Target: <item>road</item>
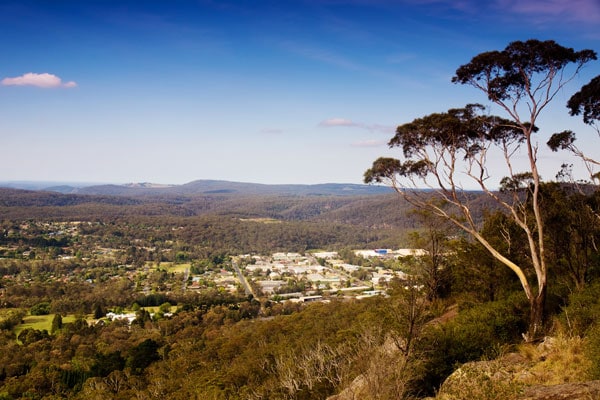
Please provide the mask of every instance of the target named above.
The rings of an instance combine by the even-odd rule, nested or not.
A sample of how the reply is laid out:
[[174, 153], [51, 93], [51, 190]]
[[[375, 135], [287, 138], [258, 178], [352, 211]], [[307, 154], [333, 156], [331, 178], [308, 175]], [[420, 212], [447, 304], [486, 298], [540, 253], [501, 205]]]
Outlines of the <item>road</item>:
[[184, 292], [186, 291], [187, 283], [189, 277], [190, 269], [191, 268], [185, 268], [184, 273], [183, 281], [182, 284], [182, 288]]
[[255, 299], [256, 297], [246, 279], [239, 268], [236, 262], [232, 260], [232, 265], [238, 277], [238, 279], [242, 285], [245, 291], [246, 296], [251, 294]]

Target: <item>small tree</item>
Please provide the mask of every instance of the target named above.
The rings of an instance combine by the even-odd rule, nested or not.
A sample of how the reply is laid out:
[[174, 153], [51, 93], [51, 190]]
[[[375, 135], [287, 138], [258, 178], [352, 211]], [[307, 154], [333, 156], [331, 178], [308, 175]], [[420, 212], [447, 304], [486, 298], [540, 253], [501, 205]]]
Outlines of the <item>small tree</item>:
[[63, 325], [63, 323], [62, 316], [59, 314], [55, 314], [55, 315], [52, 321], [51, 329], [51, 333], [55, 333], [61, 329], [62, 329]]
[[48, 302], [40, 302], [42, 303], [38, 303], [31, 307], [30, 312], [31, 315], [46, 315], [50, 314], [50, 303]]
[[[510, 43], [503, 51], [485, 52], [474, 57], [470, 62], [457, 69], [452, 82], [471, 85], [485, 93], [490, 101], [499, 107], [508, 115], [508, 119], [486, 114], [483, 106], [472, 104], [460, 109], [452, 109], [445, 113], [433, 114], [398, 127], [388, 146], [402, 148], [405, 161], [389, 158], [379, 158], [365, 174], [365, 182], [386, 182], [411, 203], [449, 220], [483, 245], [490, 254], [513, 272], [519, 280], [530, 305], [529, 327], [525, 338], [532, 339], [539, 334], [543, 323], [547, 284], [547, 269], [544, 239], [544, 225], [539, 200], [541, 179], [538, 168], [538, 144], [535, 138], [537, 119], [541, 113], [586, 62], [596, 58], [596, 53], [590, 50], [575, 51], [561, 46], [553, 41], [528, 40]], [[471, 180], [520, 227], [526, 236], [529, 252], [528, 265], [518, 264], [500, 251], [481, 234], [470, 207], [473, 196], [463, 190], [461, 179]], [[492, 149], [498, 149], [503, 156], [505, 165], [502, 193], [495, 190], [488, 183], [491, 177], [488, 161]], [[518, 151], [524, 151], [528, 161], [526, 171], [517, 171], [514, 157]], [[413, 190], [424, 186], [431, 188], [435, 193]], [[571, 75], [567, 69], [568, 64], [576, 64]], [[531, 268], [535, 281], [527, 273]]]
[[450, 227], [446, 221], [433, 216], [428, 212], [421, 210], [417, 210], [416, 214], [423, 227], [421, 231], [412, 232], [409, 237], [412, 247], [426, 250], [426, 254], [416, 257], [411, 257], [412, 262], [416, 268], [415, 272], [419, 275], [420, 281], [425, 288], [428, 301], [433, 301], [447, 296], [450, 290], [450, 281], [451, 273], [449, 252], [451, 244], [449, 239], [450, 233]]
[[390, 335], [398, 350], [406, 357], [413, 357], [416, 343], [419, 339], [427, 321], [431, 319], [431, 315], [428, 311], [429, 302], [426, 295], [420, 289], [418, 280], [413, 279], [409, 279], [404, 283], [395, 278], [390, 284], [390, 288], [388, 292], [390, 296], [390, 303], [386, 310], [385, 316], [387, 324], [390, 328]]
[[102, 305], [98, 303], [98, 304], [95, 305], [94, 312], [94, 319], [98, 319], [102, 318], [106, 316], [106, 314], [105, 310]]

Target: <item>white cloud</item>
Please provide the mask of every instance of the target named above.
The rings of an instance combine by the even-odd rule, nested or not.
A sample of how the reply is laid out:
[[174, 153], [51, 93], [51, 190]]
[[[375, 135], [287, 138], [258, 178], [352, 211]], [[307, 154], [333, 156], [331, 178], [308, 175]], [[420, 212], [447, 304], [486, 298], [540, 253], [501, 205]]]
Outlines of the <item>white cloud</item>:
[[53, 74], [45, 73], [34, 73], [30, 72], [17, 77], [9, 77], [2, 79], [1, 84], [5, 86], [33, 86], [43, 88], [72, 88], [77, 86], [76, 82], [72, 81], [66, 82], [62, 82], [61, 78]]
[[363, 140], [365, 141], [360, 141], [350, 144], [354, 147], [379, 147], [384, 146], [386, 145], [386, 141], [380, 140]]
[[376, 124], [368, 124], [360, 122], [355, 122], [351, 120], [342, 118], [331, 118], [320, 122], [318, 126], [325, 127], [351, 127], [363, 129], [367, 130], [371, 132], [381, 132], [387, 134], [393, 134], [395, 129], [394, 127], [384, 125]]
[[342, 118], [331, 118], [323, 121], [319, 123], [319, 126], [327, 127], [344, 126], [355, 127], [359, 127], [360, 125], [350, 120]]
[[279, 128], [264, 128], [260, 130], [261, 135], [262, 134], [269, 135], [279, 135], [284, 133], [284, 130]]
[[528, 16], [539, 22], [552, 22], [558, 19], [563, 20], [567, 20], [572, 22], [597, 23], [600, 21], [600, 3], [596, 0], [572, 0], [568, 1], [562, 0], [530, 0], [526, 1], [512, 0], [497, 0], [496, 5], [498, 9], [509, 10], [515, 13]]

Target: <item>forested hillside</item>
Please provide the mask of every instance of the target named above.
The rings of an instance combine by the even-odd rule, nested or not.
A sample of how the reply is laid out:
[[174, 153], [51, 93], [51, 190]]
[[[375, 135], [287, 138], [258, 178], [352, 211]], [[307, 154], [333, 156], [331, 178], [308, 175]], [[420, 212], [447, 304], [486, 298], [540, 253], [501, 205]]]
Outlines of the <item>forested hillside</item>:
[[[237, 216], [247, 218], [271, 218], [285, 220], [328, 220], [338, 222], [348, 222], [365, 226], [388, 224], [398, 226], [406, 219], [408, 224], [412, 224], [410, 213], [404, 212], [410, 209], [409, 205], [401, 201], [394, 194], [370, 195], [296, 195], [231, 193], [178, 195], [178, 194], [117, 196], [109, 195], [62, 194], [51, 192], [0, 188], [0, 202], [1, 212], [8, 217], [18, 217], [33, 212], [43, 215], [67, 218], [97, 214], [108, 215], [118, 215], [125, 212], [129, 215], [162, 215], [187, 216], [213, 214]], [[127, 211], [123, 208], [118, 206], [127, 206]], [[32, 206], [36, 208], [25, 209]]]

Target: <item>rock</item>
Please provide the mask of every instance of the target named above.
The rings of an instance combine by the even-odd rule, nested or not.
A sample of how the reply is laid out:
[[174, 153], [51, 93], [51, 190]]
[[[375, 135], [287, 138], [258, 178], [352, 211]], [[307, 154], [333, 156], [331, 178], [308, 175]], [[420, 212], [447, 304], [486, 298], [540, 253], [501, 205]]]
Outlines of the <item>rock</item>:
[[541, 360], [545, 360], [554, 349], [557, 343], [557, 342], [556, 338], [550, 337], [545, 337], [543, 341], [537, 346], [537, 350], [539, 354], [538, 358]]
[[498, 359], [486, 361], [475, 361], [466, 363], [452, 373], [446, 380], [442, 386], [442, 392], [451, 387], [455, 388], [452, 390], [460, 390], [461, 385], [472, 384], [474, 379], [477, 386], [477, 379], [484, 378], [493, 381], [512, 381], [515, 375], [520, 373], [525, 370], [530, 363], [528, 359], [519, 353], [509, 353]]
[[354, 400], [356, 397], [356, 392], [359, 392], [364, 389], [365, 385], [365, 380], [363, 375], [359, 375], [350, 385], [350, 386], [345, 389], [339, 394], [328, 397], [326, 400]]
[[526, 388], [524, 395], [518, 398], [521, 400], [591, 400], [600, 399], [600, 380], [586, 382], [572, 383], [549, 386], [534, 386]]

